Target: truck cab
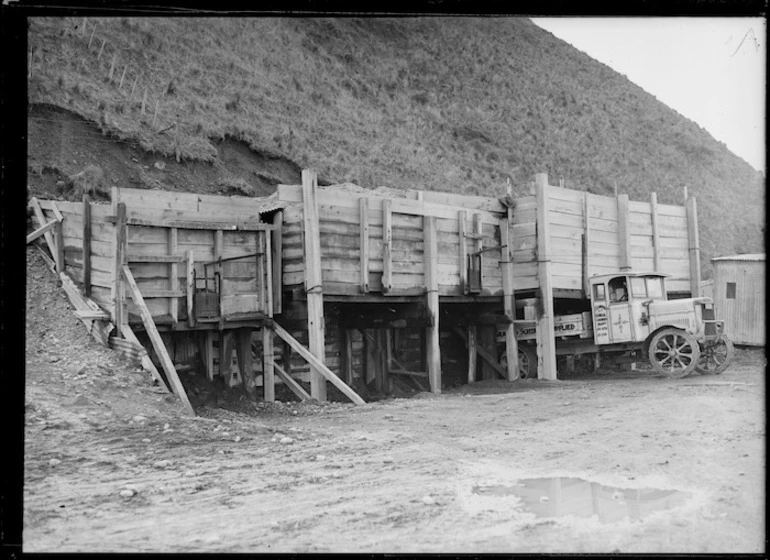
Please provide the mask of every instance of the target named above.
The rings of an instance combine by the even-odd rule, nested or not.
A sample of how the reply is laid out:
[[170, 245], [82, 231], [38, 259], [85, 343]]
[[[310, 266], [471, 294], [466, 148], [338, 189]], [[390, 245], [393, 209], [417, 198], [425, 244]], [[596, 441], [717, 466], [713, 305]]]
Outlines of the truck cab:
[[665, 288], [665, 274], [655, 273], [638, 273], [627, 272], [590, 277], [590, 293], [595, 343], [599, 345], [629, 342], [641, 342], [646, 340], [651, 333], [650, 314], [650, 306], [658, 302], [663, 302], [667, 300]]

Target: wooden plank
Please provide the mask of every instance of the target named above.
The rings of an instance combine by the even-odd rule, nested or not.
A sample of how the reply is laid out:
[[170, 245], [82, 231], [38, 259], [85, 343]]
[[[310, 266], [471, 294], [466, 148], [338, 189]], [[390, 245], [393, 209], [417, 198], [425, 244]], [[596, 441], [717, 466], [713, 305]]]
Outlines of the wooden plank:
[[386, 294], [393, 288], [392, 275], [393, 271], [392, 266], [392, 246], [393, 242], [392, 223], [392, 200], [383, 200], [382, 205], [383, 239], [383, 249], [382, 258], [383, 262], [382, 287], [382, 292]]
[[[173, 256], [180, 259], [169, 263], [169, 290], [178, 291], [179, 284], [178, 273], [178, 262], [181, 262], [181, 255], [177, 255], [178, 247], [178, 228], [168, 228], [168, 246], [169, 256]], [[176, 325], [178, 321], [178, 300], [173, 296], [169, 301], [169, 312], [173, 324]], [[186, 292], [179, 292], [185, 296]]]
[[110, 318], [109, 314], [102, 310], [76, 310], [75, 313], [76, 316], [81, 319], [98, 320], [109, 320]]
[[273, 224], [276, 228], [273, 233], [272, 238], [272, 271], [273, 315], [282, 313], [282, 267], [283, 221], [283, 211], [279, 210], [273, 215]]
[[83, 224], [82, 231], [83, 241], [82, 245], [83, 249], [83, 277], [84, 293], [89, 298], [91, 294], [91, 206], [88, 195], [84, 194], [82, 198], [82, 218]]
[[194, 299], [195, 282], [194, 269], [194, 254], [192, 250], [188, 250], [186, 254], [186, 288], [187, 302], [188, 324], [189, 327], [195, 327]]
[[[330, 370], [310, 351], [304, 347], [287, 331], [282, 326], [277, 323], [273, 322], [272, 327], [277, 335], [290, 345], [293, 350], [300, 354], [311, 366], [336, 387], [355, 404], [365, 404], [364, 400], [341, 380]], [[277, 363], [276, 365], [276, 371], [278, 371]], [[312, 393], [312, 383], [311, 385], [311, 395]]]
[[142, 293], [143, 297], [148, 298], [172, 298], [173, 301], [176, 301], [176, 298], [186, 297], [186, 291], [181, 290], [163, 289], [142, 288]]
[[508, 218], [500, 221], [501, 242], [503, 246], [502, 277], [504, 314], [510, 322], [505, 327], [507, 368], [507, 381], [513, 381], [519, 378], [518, 345], [516, 338], [514, 325], [516, 304], [515, 297], [513, 272], [511, 227], [513, 216], [513, 210], [508, 208]]
[[463, 294], [468, 294], [467, 261], [466, 232], [466, 211], [461, 209], [458, 213], [458, 225], [459, 247], [459, 254], [460, 288]]
[[431, 393], [441, 393], [441, 366], [439, 320], [439, 300], [437, 270], [437, 243], [436, 218], [432, 216], [425, 216], [424, 220], [425, 270], [425, 284], [427, 291], [427, 306], [429, 315], [431, 319], [431, 325], [426, 330], [426, 361]]
[[236, 352], [241, 379], [243, 387], [252, 398], [256, 398], [256, 382], [252, 359], [252, 328], [240, 328], [236, 330]]
[[701, 280], [700, 265], [700, 253], [698, 229], [697, 207], [695, 197], [691, 196], [686, 200], [686, 207], [688, 227], [688, 240], [690, 273], [690, 281], [692, 298], [700, 296], [700, 284]]
[[582, 272], [583, 291], [586, 298], [591, 298], [590, 292], [589, 271], [591, 264], [591, 254], [589, 250], [592, 236], [589, 219], [588, 200], [587, 192], [583, 192], [583, 226], [584, 230], [581, 249], [583, 271]]
[[26, 241], [27, 245], [41, 236], [53, 230], [57, 222], [55, 220], [47, 223], [33, 232], [27, 236]]
[[[317, 195], [317, 174], [314, 170], [302, 170], [302, 191], [305, 257], [305, 289], [307, 296], [309, 347], [311, 355], [323, 365], [325, 358], [325, 343], [323, 309], [323, 281], [321, 265], [321, 256], [319, 222]], [[312, 397], [322, 402], [326, 402], [327, 394], [323, 372], [316, 368], [311, 373], [311, 393]]]
[[[54, 200], [50, 202], [51, 209], [53, 212], [56, 218], [56, 220], [60, 222], [64, 221], [64, 217], [57, 204]], [[75, 213], [78, 210], [75, 206]], [[74, 204], [76, 203], [71, 203]]]
[[364, 197], [359, 197], [359, 204], [360, 226], [360, 284], [362, 293], [369, 293], [369, 288], [369, 232], [368, 198]]
[[658, 212], [658, 206], [657, 193], [652, 191], [650, 204], [651, 208], [651, 222], [653, 243], [654, 255], [654, 270], [658, 273], [661, 269], [661, 251], [659, 235]]
[[[162, 263], [173, 264], [185, 262], [186, 257], [182, 255], [166, 254], [168, 255], [155, 255], [141, 254], [134, 252], [128, 254], [127, 259], [129, 263]], [[170, 228], [169, 231], [179, 231], [175, 228]], [[132, 250], [135, 246], [132, 243]]]
[[[77, 311], [87, 313], [101, 313], [103, 312], [98, 305], [88, 298], [82, 296], [70, 276], [67, 273], [63, 272], [58, 274], [62, 282], [62, 286], [70, 301]], [[79, 317], [84, 324], [88, 332], [98, 341], [104, 346], [108, 346], [108, 342], [109, 334], [113, 327], [110, 323], [96, 320], [84, 317]]]
[[[507, 372], [499, 363], [494, 355], [487, 350], [477, 341], [476, 347], [477, 353], [488, 365], [491, 369], [501, 376], [503, 379], [507, 379]], [[465, 332], [458, 327], [453, 327], [453, 331], [463, 340], [468, 343]]]
[[467, 329], [468, 368], [467, 377], [468, 384], [472, 384], [475, 381], [477, 365], [477, 354], [478, 350], [477, 345], [477, 330], [475, 325], [470, 325]]
[[62, 222], [57, 220], [54, 224], [54, 241], [55, 251], [53, 256], [56, 264], [56, 270], [61, 273], [65, 271], [64, 244], [64, 238]]
[[278, 364], [274, 362], [273, 366], [275, 373], [292, 392], [299, 397], [301, 401], [306, 401], [312, 398], [284, 369]]
[[630, 239], [630, 235], [628, 229], [628, 209], [629, 197], [627, 193], [623, 193], [617, 196], [618, 214], [618, 235], [620, 251], [620, 271], [626, 271], [631, 268], [630, 259], [631, 252]]
[[274, 293], [273, 285], [274, 273], [273, 269], [272, 234], [271, 230], [266, 230], [263, 234], [263, 257], [266, 261], [265, 282], [265, 298], [263, 308], [266, 308], [265, 312], [269, 317], [273, 317], [274, 313], [274, 305], [273, 301]]
[[[190, 414], [194, 416], [195, 412], [187, 396], [169, 355], [157, 329], [130, 270], [127, 265], [123, 265], [122, 270], [123, 276], [128, 284], [132, 298], [139, 309], [144, 326], [149, 337], [153, 344], [156, 354], [161, 362], [167, 378], [174, 390], [174, 392], [180, 399], [184, 407]], [[125, 207], [123, 203], [119, 204]]]
[[[43, 213], [43, 211], [36, 197], [33, 197], [29, 203], [38, 222], [41, 227], [48, 223]], [[51, 256], [55, 258], [56, 252], [56, 248], [54, 240], [53, 233], [47, 231], [44, 236], [50, 252]]]
[[[141, 357], [141, 362], [144, 369], [150, 373], [155, 381], [166, 391], [170, 393], [171, 389], [163, 379], [149, 356], [145, 354], [145, 355]], [[128, 324], [120, 325], [120, 332], [125, 339], [133, 344], [142, 346], [135, 334], [129, 326]]]
[[552, 380], [557, 378], [554, 333], [553, 291], [551, 266], [550, 241], [551, 234], [547, 220], [548, 214], [548, 175], [540, 172], [535, 178], [538, 213], [537, 231], [538, 235], [538, 281], [540, 286], [542, 306], [542, 313], [539, 319], [537, 332], [538, 362], [538, 378]]
[[133, 216], [127, 220], [128, 225], [148, 226], [164, 228], [171, 228], [201, 230], [254, 231], [260, 230], [273, 229], [273, 225], [258, 222], [222, 221], [215, 221], [205, 220], [197, 221], [170, 219], [166, 219], [163, 217], [150, 218], [146, 217], [140, 218]]
[[113, 302], [113, 322], [118, 326], [125, 324], [122, 320], [123, 311], [121, 269], [124, 263], [123, 250], [125, 249], [126, 233], [126, 205], [117, 201], [117, 205], [115, 209], [117, 217], [113, 244], [114, 250], [112, 270], [111, 269], [113, 286], [111, 295]]

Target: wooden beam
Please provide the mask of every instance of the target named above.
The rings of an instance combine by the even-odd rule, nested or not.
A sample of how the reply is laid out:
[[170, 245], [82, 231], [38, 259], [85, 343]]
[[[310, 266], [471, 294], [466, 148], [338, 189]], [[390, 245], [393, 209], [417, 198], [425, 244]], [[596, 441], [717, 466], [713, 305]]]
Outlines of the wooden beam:
[[360, 285], [362, 293], [369, 293], [369, 228], [368, 201], [367, 197], [361, 197], [359, 200], [360, 239]]
[[273, 322], [272, 327], [277, 335], [289, 344], [293, 350], [300, 354], [311, 366], [314, 369], [336, 387], [355, 404], [365, 404], [365, 401], [328, 368], [314, 355], [309, 350], [304, 347], [281, 326], [277, 323]]
[[661, 272], [661, 251], [659, 237], [660, 232], [658, 218], [658, 201], [656, 192], [651, 192], [651, 217], [652, 237], [654, 256], [654, 266], [655, 272]]
[[289, 389], [303, 401], [310, 400], [312, 397], [279, 365], [275, 362], [274, 367], [275, 372], [278, 376]]
[[156, 298], [171, 298], [172, 301], [177, 301], [176, 297], [177, 298], [186, 297], [186, 291], [181, 290], [148, 288], [144, 288], [142, 291], [143, 296], [145, 299]]
[[[309, 347], [313, 357], [323, 365], [325, 358], [325, 345], [323, 303], [323, 285], [321, 265], [320, 230], [317, 197], [317, 173], [312, 170], [302, 170], [302, 177], [303, 219], [304, 226], [305, 288], [307, 295]], [[322, 402], [326, 402], [327, 396], [325, 380], [322, 372], [317, 368], [311, 371], [311, 395], [316, 399]]]
[[475, 382], [477, 365], [477, 330], [475, 325], [471, 325], [467, 327], [467, 336], [468, 360], [468, 365], [467, 380], [468, 384]]
[[[178, 232], [177, 228], [169, 228], [168, 233], [168, 247], [169, 255], [177, 257], [178, 248]], [[178, 268], [178, 261], [169, 263], [169, 289], [175, 291], [179, 291]], [[178, 321], [178, 300], [173, 296], [169, 301], [169, 312], [174, 326]], [[185, 291], [180, 293], [185, 296]]]
[[424, 242], [424, 274], [427, 292], [427, 307], [431, 320], [431, 324], [426, 330], [427, 346], [426, 350], [427, 368], [432, 393], [441, 393], [441, 367], [439, 319], [438, 270], [438, 246], [437, 241], [436, 218], [432, 216], [425, 216], [423, 220]]
[[[496, 357], [481, 345], [477, 341], [476, 348], [478, 356], [480, 356], [491, 368], [494, 371], [504, 379], [507, 379], [507, 371], [499, 363]], [[463, 340], [468, 344], [468, 340], [464, 331], [458, 327], [453, 327], [453, 331]]]
[[[55, 201], [51, 200], [50, 203], [51, 209], [53, 212], [57, 221], [61, 222], [65, 219], [58, 207]], [[685, 189], [685, 193], [686, 195], [686, 191]]]
[[272, 318], [274, 313], [273, 298], [274, 293], [273, 288], [273, 281], [274, 277], [273, 272], [273, 254], [272, 252], [271, 231], [267, 230], [262, 234], [264, 246], [262, 258], [265, 260], [265, 301], [265, 313], [267, 316]]
[[700, 283], [701, 279], [700, 264], [700, 254], [698, 224], [696, 198], [692, 196], [686, 200], [686, 210], [688, 234], [688, 241], [690, 268], [690, 275], [691, 293], [692, 297], [700, 297]]
[[540, 172], [536, 177], [537, 232], [538, 278], [541, 293], [542, 311], [538, 323], [538, 379], [555, 380], [557, 377], [554, 332], [553, 293], [551, 269], [550, 241], [548, 197], [547, 191], [548, 185], [548, 175]]
[[[171, 390], [167, 383], [163, 379], [148, 354], [141, 358], [141, 362], [144, 369], [150, 373], [155, 381], [166, 391], [170, 393]], [[132, 329], [127, 325], [121, 325], [120, 332], [125, 339], [134, 344], [142, 346]]]
[[629, 221], [629, 196], [626, 192], [617, 196], [618, 225], [619, 257], [621, 271], [627, 271], [631, 269], [631, 239], [628, 225]]
[[[134, 225], [158, 227], [202, 230], [249, 231], [255, 231], [260, 230], [273, 229], [274, 226], [260, 222], [239, 222], [201, 221], [189, 221], [169, 219], [152, 219], [131, 217], [126, 221], [130, 225]], [[107, 217], [104, 221], [111, 222], [116, 221], [116, 218]]]
[[[94, 302], [87, 297], [82, 296], [77, 287], [68, 274], [63, 272], [58, 274], [64, 290], [77, 313], [92, 314], [104, 313], [102, 309]], [[104, 346], [108, 346], [109, 333], [114, 328], [110, 323], [95, 320], [95, 319], [83, 316], [79, 316], [89, 333]]]
[[466, 245], [466, 232], [465, 227], [466, 223], [466, 211], [461, 209], [458, 213], [458, 224], [459, 246], [459, 263], [460, 285], [460, 289], [463, 294], [468, 294], [469, 292], [467, 273], [467, 255], [468, 253]]
[[591, 235], [589, 213], [588, 196], [588, 192], [583, 192], [583, 228], [584, 230], [582, 240], [582, 278], [584, 297], [590, 298], [590, 284], [589, 280], [590, 274], [590, 245]]
[[[168, 263], [168, 264], [185, 262], [186, 257], [181, 255], [151, 255], [133, 254], [129, 253], [127, 256], [128, 263], [158, 263], [163, 264]], [[170, 228], [170, 231], [176, 231], [176, 228]]]
[[210, 381], [212, 381], [214, 376], [213, 357], [213, 344], [214, 330], [207, 330], [199, 333], [199, 350], [200, 360], [205, 372], [206, 378]]
[[124, 321], [123, 317], [125, 310], [123, 306], [124, 300], [124, 296], [121, 270], [125, 263], [126, 235], [126, 203], [118, 202], [116, 207], [117, 219], [116, 223], [114, 248], [115, 254], [113, 271], [114, 270], [112, 293], [112, 299], [114, 307], [113, 318], [113, 322], [117, 325], [127, 324], [127, 320]]
[[195, 327], [194, 301], [195, 282], [194, 269], [194, 257], [193, 250], [187, 250], [186, 255], [186, 288], [187, 302], [188, 324], [189, 327]]
[[255, 375], [253, 370], [252, 351], [252, 346], [251, 342], [252, 336], [252, 328], [241, 328], [237, 330], [237, 338], [236, 351], [243, 388], [252, 398], [256, 398], [256, 384]]
[[76, 310], [75, 313], [76, 316], [81, 319], [100, 320], [110, 320], [110, 315], [102, 310]]
[[195, 411], [190, 403], [183, 386], [179, 378], [161, 337], [153, 321], [152, 316], [144, 301], [134, 278], [130, 270], [127, 265], [123, 265], [122, 270], [122, 274], [129, 286], [131, 295], [140, 312], [144, 326], [169, 381], [174, 390], [174, 392], [180, 399], [184, 407], [191, 415], [195, 415]]
[[[45, 217], [42, 209], [36, 197], [33, 197], [30, 201], [30, 205], [37, 220], [40, 227], [42, 227], [48, 223]], [[52, 257], [56, 254], [56, 249], [53, 234], [49, 232], [44, 233], [45, 239]]]
[[383, 240], [383, 252], [382, 256], [383, 260], [382, 287], [382, 294], [388, 294], [392, 289], [392, 200], [382, 200], [383, 224], [383, 228], [382, 232]]
[[262, 331], [263, 367], [263, 398], [265, 402], [275, 402], [275, 374], [276, 366], [274, 356], [274, 349], [273, 332], [269, 325], [263, 325]]
[[273, 231], [272, 240], [272, 266], [273, 276], [272, 280], [273, 302], [273, 315], [282, 313], [282, 274], [283, 270], [282, 263], [282, 234], [283, 214], [283, 210], [278, 210], [273, 217], [273, 224], [276, 229]]
[[54, 258], [56, 265], [56, 270], [60, 273], [65, 272], [64, 241], [63, 228], [62, 221], [56, 220], [54, 226], [54, 243], [56, 250], [54, 254]]
[[54, 220], [47, 223], [33, 232], [26, 236], [26, 244], [28, 244], [35, 240], [41, 236], [51, 231], [55, 226], [57, 222]]
[[82, 231], [83, 245], [83, 279], [84, 293], [89, 298], [91, 294], [91, 206], [88, 195], [84, 194], [82, 198], [82, 217], [83, 227]]
[[352, 338], [350, 335], [350, 331], [343, 326], [342, 321], [340, 321], [340, 349], [341, 371], [345, 381], [349, 385], [351, 385], [353, 381], [353, 351]]
[[511, 382], [519, 378], [518, 348], [513, 321], [515, 320], [515, 289], [513, 273], [513, 250], [514, 246], [513, 233], [513, 210], [509, 207], [507, 219], [500, 221], [501, 243], [503, 247], [500, 252], [503, 259], [501, 264], [502, 270], [503, 300], [504, 313], [508, 321], [505, 328], [506, 338], [507, 378]]

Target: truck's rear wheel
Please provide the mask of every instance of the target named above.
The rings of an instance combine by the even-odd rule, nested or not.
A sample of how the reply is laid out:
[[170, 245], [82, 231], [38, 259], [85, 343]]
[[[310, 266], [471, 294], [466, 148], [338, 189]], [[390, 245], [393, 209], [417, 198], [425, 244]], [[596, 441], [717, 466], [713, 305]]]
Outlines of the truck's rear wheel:
[[666, 328], [655, 334], [650, 342], [649, 349], [649, 359], [654, 370], [661, 374], [674, 378], [684, 377], [692, 373], [698, 364], [700, 349], [697, 340], [687, 332], [672, 328]]
[[696, 366], [696, 371], [702, 374], [719, 374], [726, 370], [732, 360], [734, 353], [734, 346], [730, 339], [725, 335], [721, 335], [716, 339], [706, 343], [701, 350], [700, 357]]
[[521, 378], [533, 378], [537, 377], [537, 356], [536, 351], [532, 346], [521, 344], [518, 347], [519, 373]]

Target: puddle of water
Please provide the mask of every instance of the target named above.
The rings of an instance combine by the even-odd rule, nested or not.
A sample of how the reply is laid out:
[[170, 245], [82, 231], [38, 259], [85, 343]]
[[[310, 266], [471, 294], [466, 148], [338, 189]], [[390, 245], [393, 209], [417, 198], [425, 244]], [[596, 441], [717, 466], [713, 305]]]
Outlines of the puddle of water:
[[638, 520], [654, 512], [673, 508], [681, 505], [691, 498], [691, 494], [675, 490], [666, 490], [650, 488], [638, 489], [611, 487], [579, 478], [555, 477], [523, 479], [512, 485], [504, 484], [472, 487], [472, 493], [480, 496], [501, 498], [516, 497], [514, 508], [530, 512], [539, 517], [556, 517], [570, 515], [578, 517], [589, 517], [596, 516], [602, 523], [609, 523], [627, 519]]

